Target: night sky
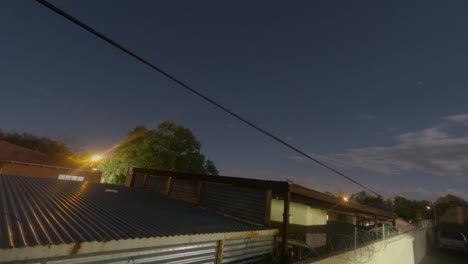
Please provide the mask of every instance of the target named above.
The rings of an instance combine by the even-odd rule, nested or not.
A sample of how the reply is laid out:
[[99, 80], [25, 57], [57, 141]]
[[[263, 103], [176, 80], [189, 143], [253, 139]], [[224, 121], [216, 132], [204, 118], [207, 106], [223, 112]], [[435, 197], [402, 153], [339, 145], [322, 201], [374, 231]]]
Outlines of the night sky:
[[[409, 198], [430, 199], [449, 193], [468, 199], [468, 15], [468, 1], [333, 1], [274, 1], [51, 1], [209, 96], [320, 159], [386, 196], [402, 195]], [[26, 132], [69, 141], [78, 151], [101, 152], [120, 142], [136, 124], [155, 128], [161, 121], [172, 120], [191, 129], [202, 143], [202, 152], [214, 160], [222, 175], [282, 180], [289, 179], [320, 191], [358, 192], [358, 187], [269, 139], [191, 94], [164, 77], [62, 18], [34, 1], [0, 1], [0, 127], [6, 131]]]

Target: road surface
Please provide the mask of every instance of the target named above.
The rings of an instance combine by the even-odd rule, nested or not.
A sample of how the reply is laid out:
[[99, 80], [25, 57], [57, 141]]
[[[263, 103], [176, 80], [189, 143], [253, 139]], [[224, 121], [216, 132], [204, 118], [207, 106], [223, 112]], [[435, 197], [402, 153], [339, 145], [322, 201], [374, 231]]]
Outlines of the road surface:
[[425, 258], [424, 258], [420, 264], [468, 264], [468, 252], [463, 252], [441, 249], [434, 249], [430, 251], [429, 251]]

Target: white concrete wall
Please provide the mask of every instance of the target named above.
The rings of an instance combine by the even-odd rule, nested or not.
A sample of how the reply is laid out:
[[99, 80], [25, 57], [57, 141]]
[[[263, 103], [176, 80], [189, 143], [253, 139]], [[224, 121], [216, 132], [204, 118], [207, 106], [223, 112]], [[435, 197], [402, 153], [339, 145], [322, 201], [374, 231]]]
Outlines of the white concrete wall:
[[[428, 244], [426, 232], [430, 232], [430, 229], [420, 229], [402, 235], [398, 237], [391, 238], [383, 242], [377, 242], [370, 246], [346, 253], [338, 255], [312, 263], [315, 264], [354, 264], [358, 263], [375, 264], [419, 264], [426, 254], [427, 242]], [[312, 262], [300, 262], [303, 263], [310, 263]]]
[[[323, 225], [327, 224], [327, 212], [324, 210], [312, 208], [309, 206], [293, 202], [290, 202], [290, 218], [289, 220], [290, 224], [305, 225], [307, 226], [312, 225]], [[271, 212], [271, 221], [282, 222], [283, 218], [284, 200], [280, 200], [272, 199]]]

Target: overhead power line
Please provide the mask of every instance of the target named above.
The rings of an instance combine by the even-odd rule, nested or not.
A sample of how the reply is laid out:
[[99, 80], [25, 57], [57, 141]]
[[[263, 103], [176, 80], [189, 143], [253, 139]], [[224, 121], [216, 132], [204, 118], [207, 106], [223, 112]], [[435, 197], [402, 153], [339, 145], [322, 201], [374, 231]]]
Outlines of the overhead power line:
[[190, 92], [194, 94], [227, 113], [251, 127], [297, 153], [342, 177], [378, 196], [384, 197], [368, 187], [339, 171], [317, 159], [307, 154], [298, 148], [288, 143], [277, 136], [253, 123], [240, 115], [217, 102], [173, 76], [164, 70], [157, 66], [130, 50], [81, 21], [59, 8], [45, 0], [36, 0], [36, 1], [89, 32], [94, 35], [113, 46], [134, 58], [175, 82]]

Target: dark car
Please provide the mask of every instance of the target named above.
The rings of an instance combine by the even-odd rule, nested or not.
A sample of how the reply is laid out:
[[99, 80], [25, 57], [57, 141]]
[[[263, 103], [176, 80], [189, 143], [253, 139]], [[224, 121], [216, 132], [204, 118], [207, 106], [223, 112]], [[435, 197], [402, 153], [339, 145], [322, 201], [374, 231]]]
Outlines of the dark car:
[[438, 246], [444, 248], [467, 251], [468, 249], [468, 241], [464, 233], [458, 231], [442, 230], [438, 233]]

